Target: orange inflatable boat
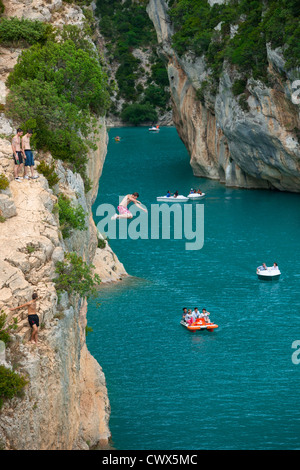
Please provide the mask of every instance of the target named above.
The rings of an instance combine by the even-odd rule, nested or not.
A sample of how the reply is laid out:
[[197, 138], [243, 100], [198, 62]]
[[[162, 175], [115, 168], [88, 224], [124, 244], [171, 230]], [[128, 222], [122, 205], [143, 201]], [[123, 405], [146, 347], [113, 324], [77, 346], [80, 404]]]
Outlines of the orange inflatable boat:
[[183, 318], [180, 323], [190, 331], [195, 332], [195, 331], [204, 330], [212, 331], [217, 328], [218, 328], [218, 325], [215, 324], [210, 322], [206, 322], [204, 318], [197, 318], [194, 323], [191, 324], [187, 323]]

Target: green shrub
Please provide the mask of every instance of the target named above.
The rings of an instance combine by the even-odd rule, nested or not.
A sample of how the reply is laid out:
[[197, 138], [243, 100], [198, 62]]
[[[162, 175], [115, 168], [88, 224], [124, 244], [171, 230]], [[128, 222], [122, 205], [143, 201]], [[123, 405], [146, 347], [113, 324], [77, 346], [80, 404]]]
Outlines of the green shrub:
[[169, 99], [169, 93], [164, 91], [164, 89], [153, 84], [148, 86], [149, 87], [145, 89], [142, 104], [147, 103], [152, 104], [150, 105], [160, 107], [164, 109]]
[[37, 166], [37, 171], [42, 174], [47, 180], [50, 188], [51, 188], [57, 184], [58, 184], [59, 180], [59, 178], [56, 172], [55, 173], [55, 168], [54, 164], [48, 165], [45, 161], [41, 161]]
[[59, 275], [54, 280], [56, 289], [59, 294], [65, 291], [69, 294], [78, 294], [82, 297], [89, 297], [96, 293], [96, 286], [100, 284], [100, 279], [98, 275], [93, 273], [94, 266], [88, 264], [82, 260], [82, 258], [75, 253], [71, 252], [66, 254], [66, 258], [64, 261], [56, 263], [56, 273]]
[[121, 117], [124, 122], [130, 123], [134, 125], [138, 125], [145, 122], [149, 122], [156, 121], [158, 117], [156, 111], [154, 107], [148, 103], [144, 104], [140, 104], [136, 103], [137, 104], [128, 105], [122, 110]]
[[162, 87], [166, 87], [169, 86], [169, 81], [168, 76], [165, 65], [161, 59], [157, 58], [155, 63], [151, 67], [151, 79], [158, 85]]
[[44, 45], [35, 45], [23, 52], [19, 58], [18, 62], [9, 76], [7, 82], [10, 92], [7, 98], [7, 115], [18, 122], [25, 128], [31, 122], [31, 127], [34, 131], [34, 145], [39, 150], [49, 150], [54, 158], [60, 159], [69, 163], [72, 169], [81, 175], [86, 183], [86, 166], [88, 149], [96, 146], [88, 137], [95, 122], [94, 115], [103, 115], [108, 108], [110, 101], [107, 82], [107, 76], [96, 57], [77, 47], [76, 43], [69, 39], [64, 42], [58, 42], [49, 41]]
[[48, 24], [37, 21], [33, 21], [28, 19], [13, 17], [11, 18], [2, 18], [0, 22], [0, 43], [7, 45], [18, 45], [19, 43], [23, 43], [26, 45], [31, 45], [37, 43], [45, 43], [46, 41], [53, 33], [52, 27]]
[[248, 103], [247, 98], [245, 94], [242, 94], [239, 99], [238, 101], [240, 106], [245, 112], [249, 112], [250, 110], [249, 104]]
[[9, 184], [9, 180], [7, 178], [4, 174], [0, 174], [0, 190], [4, 190], [8, 188]]
[[0, 410], [2, 407], [5, 399], [11, 399], [16, 396], [21, 397], [24, 388], [28, 382], [25, 378], [21, 376], [2, 365], [0, 365]]
[[58, 198], [58, 207], [60, 227], [64, 238], [68, 238], [71, 234], [71, 230], [78, 230], [82, 231], [87, 229], [85, 219], [87, 214], [84, 211], [81, 205], [75, 208], [73, 207], [69, 198], [62, 194], [60, 194]]
[[1, 310], [0, 317], [0, 341], [3, 341], [6, 345], [10, 340], [10, 333], [11, 331], [16, 329], [17, 327], [17, 318], [14, 318], [13, 323], [7, 326], [6, 327], [7, 315], [3, 312]]
[[98, 238], [98, 248], [103, 249], [106, 247], [106, 241], [104, 239]]
[[232, 90], [234, 95], [236, 96], [241, 94], [244, 93], [247, 82], [247, 79], [238, 79], [233, 83]]

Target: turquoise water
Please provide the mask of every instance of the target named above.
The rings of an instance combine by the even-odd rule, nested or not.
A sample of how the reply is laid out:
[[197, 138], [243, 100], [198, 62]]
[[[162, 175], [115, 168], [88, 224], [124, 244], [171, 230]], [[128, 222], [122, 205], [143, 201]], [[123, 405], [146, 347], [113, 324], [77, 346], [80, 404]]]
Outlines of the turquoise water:
[[[137, 191], [147, 207], [168, 190], [187, 194], [192, 186], [200, 187], [207, 195], [204, 203], [205, 213], [205, 237], [203, 249], [196, 251], [185, 251], [183, 240], [111, 240], [111, 246], [133, 278], [100, 290], [99, 297], [89, 303], [88, 324], [94, 331], [87, 336], [88, 348], [100, 363], [105, 373], [111, 407], [110, 427], [114, 448], [122, 450], [271, 449], [300, 449], [300, 366], [292, 363], [292, 343], [300, 339], [299, 292], [300, 270], [299, 243], [300, 228], [299, 195], [274, 192], [231, 189], [213, 181], [195, 178], [192, 174], [187, 153], [174, 128], [162, 128], [160, 134], [151, 134], [144, 128], [111, 129], [107, 157], [100, 182], [98, 198], [94, 206], [94, 214], [99, 204], [107, 202], [117, 205], [119, 195]], [[219, 328], [213, 332], [190, 333], [179, 324], [183, 306], [206, 308]], [[257, 281], [255, 267], [265, 261], [269, 266], [276, 260], [283, 274], [278, 282]], [[112, 138], [119, 134], [123, 139], [118, 144]]]

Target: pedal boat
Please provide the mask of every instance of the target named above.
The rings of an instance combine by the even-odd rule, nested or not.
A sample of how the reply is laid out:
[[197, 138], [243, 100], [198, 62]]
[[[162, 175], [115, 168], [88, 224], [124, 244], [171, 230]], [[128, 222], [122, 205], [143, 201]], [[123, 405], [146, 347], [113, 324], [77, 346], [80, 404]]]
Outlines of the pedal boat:
[[192, 193], [187, 196], [190, 200], [200, 200], [204, 198], [205, 197], [205, 193], [200, 194], [196, 193]]
[[181, 320], [181, 325], [188, 329], [188, 330], [193, 332], [201, 330], [205, 330], [212, 331], [217, 328], [218, 328], [218, 325], [215, 324], [210, 322], [206, 322], [204, 318], [197, 318], [194, 323], [190, 324], [188, 324], [185, 320]]
[[279, 269], [267, 268], [267, 270], [259, 270], [257, 273], [257, 275], [259, 280], [271, 281], [278, 280], [280, 277], [281, 273]]
[[188, 202], [189, 200], [189, 198], [182, 195], [178, 195], [177, 197], [171, 196], [169, 197], [165, 196], [161, 196], [156, 198], [158, 202], [176, 203]]

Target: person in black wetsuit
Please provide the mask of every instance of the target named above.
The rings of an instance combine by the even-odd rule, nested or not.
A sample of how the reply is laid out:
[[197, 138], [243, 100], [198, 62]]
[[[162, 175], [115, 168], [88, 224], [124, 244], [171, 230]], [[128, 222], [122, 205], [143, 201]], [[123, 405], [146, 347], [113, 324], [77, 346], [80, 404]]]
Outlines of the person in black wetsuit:
[[39, 322], [39, 318], [36, 312], [36, 303], [38, 299], [38, 295], [35, 291], [32, 295], [32, 300], [24, 304], [9, 310], [14, 311], [27, 306], [28, 308], [28, 320], [29, 324], [32, 329], [31, 342], [37, 344]]

